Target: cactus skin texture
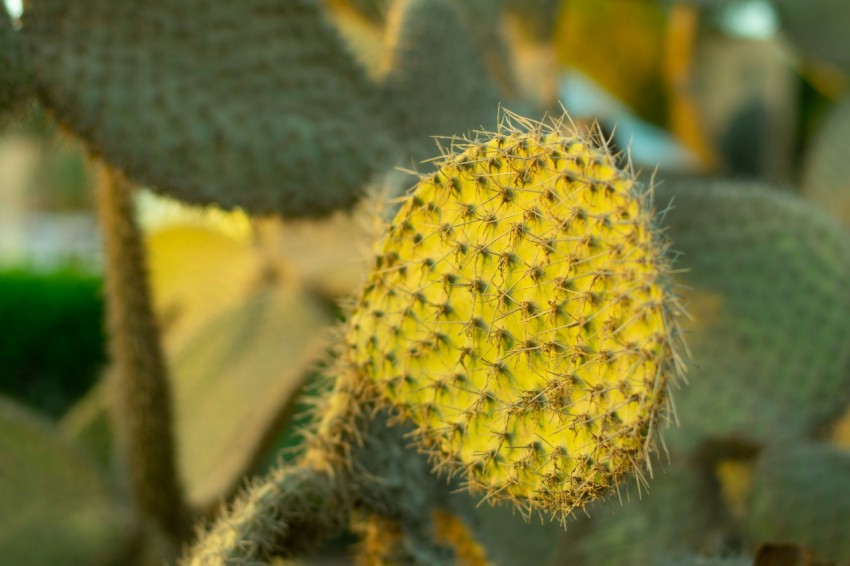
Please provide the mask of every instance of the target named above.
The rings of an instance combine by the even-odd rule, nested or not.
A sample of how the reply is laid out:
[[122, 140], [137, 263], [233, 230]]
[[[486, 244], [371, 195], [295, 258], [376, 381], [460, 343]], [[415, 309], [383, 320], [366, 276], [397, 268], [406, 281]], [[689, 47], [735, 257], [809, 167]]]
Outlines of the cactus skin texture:
[[548, 125], [506, 119], [498, 133], [486, 134], [487, 140], [460, 142], [442, 160], [439, 171], [422, 179], [400, 210], [381, 245], [376, 264], [350, 320], [347, 354], [356, 374], [377, 386], [384, 400], [417, 425], [416, 436], [441, 469], [464, 473], [472, 492], [485, 491], [490, 501], [511, 500], [526, 512], [535, 509], [563, 516], [605, 492], [646, 458], [658, 417], [667, 403], [667, 385], [677, 370], [673, 348], [676, 307], [669, 285], [664, 245], [655, 229], [649, 193], [604, 148], [594, 146], [592, 138], [559, 122]]
[[756, 462], [749, 502], [748, 525], [751, 537], [759, 542], [793, 544], [812, 551], [820, 561], [846, 564], [850, 559], [850, 502], [850, 452], [823, 445], [801, 444], [796, 446], [779, 446], [764, 452]]
[[682, 325], [694, 357], [688, 385], [675, 397], [680, 426], [667, 429], [664, 439], [671, 451], [691, 450], [703, 442], [720, 442], [732, 439], [755, 446], [767, 446], [788, 440], [808, 437], [837, 418], [850, 403], [850, 325], [850, 246], [838, 223], [809, 204], [772, 187], [743, 182], [662, 182], [655, 191], [659, 204], [673, 203], [664, 223], [679, 255], [674, 265], [682, 270], [677, 282], [690, 289], [683, 298], [694, 319]]
[[476, 48], [468, 28], [461, 23], [461, 16], [450, 0], [398, 0], [393, 6], [390, 16], [389, 45], [391, 55], [385, 63], [387, 76], [382, 86], [383, 96], [388, 108], [389, 122], [416, 163], [434, 155], [436, 147], [431, 136], [448, 134], [479, 127], [483, 124], [492, 122], [499, 104], [499, 94]]
[[319, 0], [251, 0], [210, 4], [202, 0], [159, 0], [141, 3], [118, 3], [107, 0], [64, 1], [35, 0], [28, 4], [21, 36], [40, 97], [62, 122], [88, 142], [89, 146], [138, 184], [146, 185], [189, 203], [214, 203], [227, 208], [238, 206], [255, 213], [277, 213], [285, 217], [318, 215], [353, 204], [372, 175], [392, 164], [392, 135], [378, 114], [378, 91], [348, 53], [334, 28], [327, 22]]

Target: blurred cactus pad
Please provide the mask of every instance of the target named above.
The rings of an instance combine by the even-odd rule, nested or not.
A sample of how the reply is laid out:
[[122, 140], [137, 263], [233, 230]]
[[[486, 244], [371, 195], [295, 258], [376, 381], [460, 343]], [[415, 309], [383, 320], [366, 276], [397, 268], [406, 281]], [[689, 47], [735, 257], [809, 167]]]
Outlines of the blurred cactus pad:
[[508, 499], [550, 512], [567, 513], [602, 494], [645, 460], [677, 368], [673, 349], [678, 311], [671, 287], [665, 242], [656, 227], [649, 191], [595, 138], [563, 121], [539, 124], [507, 116], [498, 132], [456, 141], [439, 162], [439, 171], [423, 178], [404, 203], [382, 244], [373, 271], [351, 319], [348, 341], [355, 370], [376, 383], [385, 398], [418, 425], [417, 436], [440, 467], [463, 472], [473, 491], [486, 491], [489, 500]]

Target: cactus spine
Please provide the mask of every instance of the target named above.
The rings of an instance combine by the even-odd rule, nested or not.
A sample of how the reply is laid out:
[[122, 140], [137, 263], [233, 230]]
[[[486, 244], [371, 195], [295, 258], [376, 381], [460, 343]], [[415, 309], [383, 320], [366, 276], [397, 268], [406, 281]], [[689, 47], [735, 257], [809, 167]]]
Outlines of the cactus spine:
[[458, 143], [439, 161], [440, 171], [423, 178], [398, 213], [381, 245], [375, 267], [350, 320], [348, 360], [359, 377], [375, 385], [384, 399], [417, 425], [416, 437], [441, 468], [463, 473], [473, 491], [485, 491], [489, 500], [510, 499], [527, 511], [532, 508], [562, 515], [587, 504], [645, 461], [659, 414], [667, 402], [667, 385], [678, 370], [673, 350], [676, 307], [669, 286], [664, 248], [654, 224], [649, 192], [602, 147], [595, 147], [592, 138], [559, 122], [548, 125], [509, 119], [485, 139]]

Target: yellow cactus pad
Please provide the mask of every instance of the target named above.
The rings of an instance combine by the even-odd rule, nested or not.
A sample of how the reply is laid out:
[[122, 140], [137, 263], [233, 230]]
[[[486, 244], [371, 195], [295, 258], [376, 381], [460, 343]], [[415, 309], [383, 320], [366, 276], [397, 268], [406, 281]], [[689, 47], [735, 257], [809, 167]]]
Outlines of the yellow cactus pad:
[[417, 437], [441, 468], [464, 472], [472, 491], [486, 491], [488, 500], [510, 499], [526, 510], [535, 509], [563, 515], [597, 497], [645, 460], [660, 411], [667, 405], [667, 385], [677, 366], [672, 346], [675, 302], [668, 285], [668, 264], [652, 213], [650, 194], [594, 137], [560, 121], [545, 125], [509, 115], [497, 133], [480, 134], [480, 139], [455, 143], [434, 174], [424, 177], [405, 201], [383, 240], [374, 269], [351, 318], [348, 334], [349, 359], [360, 377], [376, 385], [382, 397], [418, 426]]

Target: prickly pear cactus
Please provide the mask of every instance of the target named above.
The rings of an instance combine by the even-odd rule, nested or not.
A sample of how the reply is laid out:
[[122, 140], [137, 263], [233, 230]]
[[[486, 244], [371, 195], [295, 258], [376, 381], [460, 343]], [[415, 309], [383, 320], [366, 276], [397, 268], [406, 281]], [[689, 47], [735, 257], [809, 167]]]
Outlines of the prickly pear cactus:
[[332, 26], [325, 20], [320, 0], [254, 1], [211, 3], [200, 0], [158, 0], [142, 3], [118, 3], [105, 0], [78, 1], [34, 0], [28, 4], [22, 32], [39, 94], [58, 118], [133, 180], [191, 203], [215, 203], [224, 207], [239, 206], [257, 213], [273, 212], [285, 216], [315, 216], [353, 203], [372, 174], [391, 164], [391, 137], [379, 114], [376, 89], [349, 54]]
[[752, 490], [749, 500], [748, 526], [750, 536], [759, 543], [791, 543], [810, 550], [824, 563], [846, 564], [850, 559], [850, 499], [846, 496], [850, 488], [850, 452], [823, 445], [803, 444], [795, 446], [779, 446], [762, 454], [755, 466]]
[[377, 386], [383, 398], [418, 426], [417, 436], [441, 468], [464, 473], [473, 491], [485, 491], [489, 500], [510, 499], [521, 506], [561, 514], [586, 504], [631, 472], [645, 459], [660, 414], [667, 402], [667, 386], [676, 373], [673, 348], [676, 308], [668, 280], [665, 247], [655, 227], [650, 194], [602, 147], [591, 138], [558, 122], [550, 126], [519, 120], [516, 126], [507, 120], [496, 134], [458, 144], [441, 160], [439, 172], [423, 178], [398, 213], [384, 240], [372, 274], [352, 316], [348, 336], [350, 362], [361, 377]]
[[838, 223], [802, 200], [772, 188], [749, 183], [684, 181], [659, 184], [655, 195], [660, 205], [672, 204], [664, 223], [679, 255], [674, 265], [681, 270], [678, 280], [686, 287], [685, 306], [694, 318], [682, 325], [694, 357], [688, 385], [675, 397], [680, 426], [669, 428], [664, 437], [671, 449], [691, 449], [702, 442], [732, 439], [752, 445], [769, 445], [791, 437], [806, 437], [838, 416], [850, 402], [850, 325], [850, 246]]
[[434, 156], [437, 147], [431, 136], [444, 135], [479, 127], [494, 120], [499, 103], [499, 95], [484, 63], [477, 52], [469, 30], [461, 22], [460, 15], [450, 0], [399, 0], [393, 7], [389, 46], [391, 55], [387, 62], [387, 76], [383, 89], [389, 115], [399, 138], [407, 145], [416, 162]]

